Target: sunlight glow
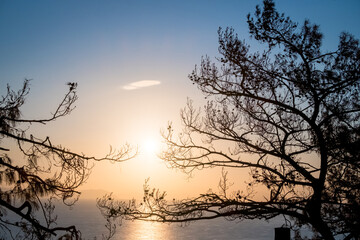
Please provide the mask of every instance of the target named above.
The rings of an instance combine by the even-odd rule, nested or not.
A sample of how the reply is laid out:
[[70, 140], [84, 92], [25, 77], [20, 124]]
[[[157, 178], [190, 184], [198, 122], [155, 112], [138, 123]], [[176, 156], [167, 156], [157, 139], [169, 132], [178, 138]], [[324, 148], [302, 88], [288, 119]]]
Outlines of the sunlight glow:
[[150, 240], [167, 239], [171, 239], [170, 237], [171, 231], [168, 225], [159, 223], [157, 222], [136, 221], [134, 223], [133, 221], [128, 235], [133, 237], [131, 239]]
[[159, 147], [157, 141], [154, 139], [149, 139], [151, 138], [147, 139], [142, 143], [142, 144], [141, 148], [142, 152], [148, 155], [156, 155], [158, 153], [158, 149]]

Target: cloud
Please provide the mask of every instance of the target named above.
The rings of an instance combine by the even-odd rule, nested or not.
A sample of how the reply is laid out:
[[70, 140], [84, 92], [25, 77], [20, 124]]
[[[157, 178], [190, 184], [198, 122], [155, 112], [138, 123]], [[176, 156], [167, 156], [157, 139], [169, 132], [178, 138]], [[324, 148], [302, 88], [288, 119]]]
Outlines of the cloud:
[[130, 83], [122, 87], [125, 90], [133, 90], [141, 88], [153, 86], [161, 84], [161, 82], [156, 80], [141, 80], [143, 81], [138, 81]]

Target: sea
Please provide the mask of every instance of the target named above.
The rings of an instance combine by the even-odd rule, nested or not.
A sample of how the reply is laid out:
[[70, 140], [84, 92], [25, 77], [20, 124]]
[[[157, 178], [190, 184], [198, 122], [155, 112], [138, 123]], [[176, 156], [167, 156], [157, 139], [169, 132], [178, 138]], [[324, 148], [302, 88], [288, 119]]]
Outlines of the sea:
[[[246, 240], [270, 240], [274, 239], [275, 233], [275, 228], [283, 226], [285, 222], [283, 217], [278, 217], [269, 221], [259, 220], [229, 221], [222, 218], [192, 222], [186, 226], [174, 223], [170, 224], [164, 223], [137, 221], [122, 221], [121, 225], [117, 226], [115, 235], [110, 239], [119, 240], [231, 240], [235, 239]], [[63, 205], [57, 206], [58, 225], [76, 225], [78, 229], [82, 232], [82, 239], [102, 239], [102, 235], [108, 233], [105, 226], [106, 222], [96, 205], [96, 200], [80, 200], [75, 206], [70, 208]], [[311, 236], [311, 232], [305, 228], [301, 232], [302, 236]]]
[[[122, 221], [121, 225], [117, 225], [116, 231], [115, 235], [110, 239], [115, 240], [273, 240], [275, 236], [275, 228], [282, 227], [285, 223], [284, 217], [277, 217], [269, 221], [259, 220], [228, 221], [222, 218], [192, 222], [184, 226], [176, 223], [169, 224], [165, 223], [138, 221]], [[104, 239], [103, 237], [108, 233], [105, 226], [106, 221], [96, 206], [96, 199], [92, 200], [79, 200], [74, 206], [69, 207], [61, 203], [56, 203], [55, 212], [57, 216], [57, 226], [63, 226], [63, 227], [75, 225], [81, 232], [82, 239], [96, 240]], [[305, 228], [300, 230], [303, 237], [312, 237], [310, 229]], [[1, 233], [0, 239], [10, 239]], [[52, 238], [57, 240], [59, 236]]]

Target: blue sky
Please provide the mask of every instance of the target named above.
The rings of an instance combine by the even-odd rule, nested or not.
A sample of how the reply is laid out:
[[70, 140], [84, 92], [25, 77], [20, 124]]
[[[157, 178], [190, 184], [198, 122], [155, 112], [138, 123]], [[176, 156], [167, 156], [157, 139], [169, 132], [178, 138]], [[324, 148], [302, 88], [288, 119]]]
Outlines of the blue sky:
[[[165, 128], [168, 121], [179, 122], [179, 109], [185, 105], [187, 97], [194, 98], [200, 107], [203, 103], [202, 94], [190, 83], [187, 76], [206, 54], [212, 57], [217, 55], [217, 27], [233, 26], [241, 38], [247, 38], [246, 14], [254, 12], [256, 5], [262, 2], [257, 0], [160, 1], [118, 0], [97, 1], [91, 0], [17, 1], [4, 0], [0, 2], [0, 93], [8, 83], [15, 89], [27, 78], [33, 79], [31, 83], [31, 93], [23, 110], [25, 116], [44, 116], [51, 112], [66, 90], [66, 82], [79, 82], [78, 92], [79, 98], [76, 110], [68, 117], [49, 126], [45, 130], [37, 129], [37, 133], [52, 136], [59, 142], [77, 151], [88, 152], [92, 154], [105, 154], [109, 144], [116, 146], [126, 141], [136, 144], [141, 144], [141, 139], [158, 137], [160, 128]], [[341, 31], [346, 31], [360, 37], [360, 0], [280, 0], [275, 2], [277, 9], [301, 24], [307, 17], [311, 22], [319, 24], [324, 36], [324, 48], [331, 50], [335, 48]], [[158, 178], [158, 185], [164, 184], [160, 179], [173, 177], [167, 173], [159, 174], [160, 170], [144, 171], [134, 180], [138, 185], [141, 193], [143, 180], [147, 177], [156, 174]], [[137, 160], [121, 167], [121, 177], [117, 181], [119, 185], [131, 179], [130, 173], [142, 163]], [[125, 86], [131, 83], [150, 80], [158, 84], [127, 91]], [[95, 186], [97, 181], [95, 177], [88, 182]], [[101, 175], [102, 171], [95, 172], [94, 176]], [[218, 177], [214, 177], [215, 185], [218, 181]]]
[[[205, 54], [214, 55], [217, 49], [217, 27], [233, 26], [240, 35], [247, 35], [246, 22], [246, 14], [254, 11], [254, 6], [262, 1], [245, 0], [231, 1], [210, 1], [0, 1], [0, 58], [1, 82], [21, 81], [25, 77], [32, 78], [36, 81], [82, 81], [89, 75], [100, 78], [110, 71], [119, 75], [124, 74], [129, 81], [136, 80], [127, 78], [134, 71], [143, 75], [148, 74], [159, 75], [158, 72], [168, 69], [175, 71], [181, 68], [189, 71], [194, 64], [198, 63], [201, 56]], [[343, 30], [351, 32], [359, 37], [358, 25], [360, 21], [360, 1], [350, 1], [325, 0], [316, 1], [304, 0], [290, 1], [276, 1], [277, 8], [299, 21], [308, 18], [313, 22], [319, 23], [325, 34], [325, 41], [336, 45], [336, 36]], [[114, 81], [125, 81], [123, 78]]]
[[[232, 26], [242, 35], [247, 33], [246, 24], [246, 13], [254, 11], [254, 6], [262, 1], [245, 0], [231, 1], [210, 1], [0, 1], [0, 51], [1, 81], [20, 81], [25, 77], [37, 79], [42, 78], [58, 78], [81, 81], [85, 74], [100, 75], [104, 72], [118, 70], [129, 69], [147, 73], [160, 69], [166, 64], [166, 68], [174, 68], [178, 65], [186, 65], [192, 59], [191, 66], [200, 61], [200, 56], [206, 54], [212, 55], [216, 54], [217, 44], [217, 36], [216, 31], [219, 26]], [[288, 1], [276, 1], [279, 10], [284, 11], [289, 15], [300, 21], [307, 17], [313, 22], [319, 23], [325, 34], [325, 40], [334, 39], [343, 29], [359, 36], [358, 25], [360, 21], [360, 1], [350, 1], [325, 0], [315, 1], [305, 0], [295, 1]]]

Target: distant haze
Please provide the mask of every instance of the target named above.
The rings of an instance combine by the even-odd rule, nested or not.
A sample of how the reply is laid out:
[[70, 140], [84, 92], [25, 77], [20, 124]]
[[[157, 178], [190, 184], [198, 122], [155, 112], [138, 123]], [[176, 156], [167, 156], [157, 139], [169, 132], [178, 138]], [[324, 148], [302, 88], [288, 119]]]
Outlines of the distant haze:
[[106, 195], [110, 194], [111, 192], [105, 190], [99, 189], [88, 189], [84, 190], [81, 190], [81, 193], [80, 200], [83, 199], [94, 199], [99, 198]]

